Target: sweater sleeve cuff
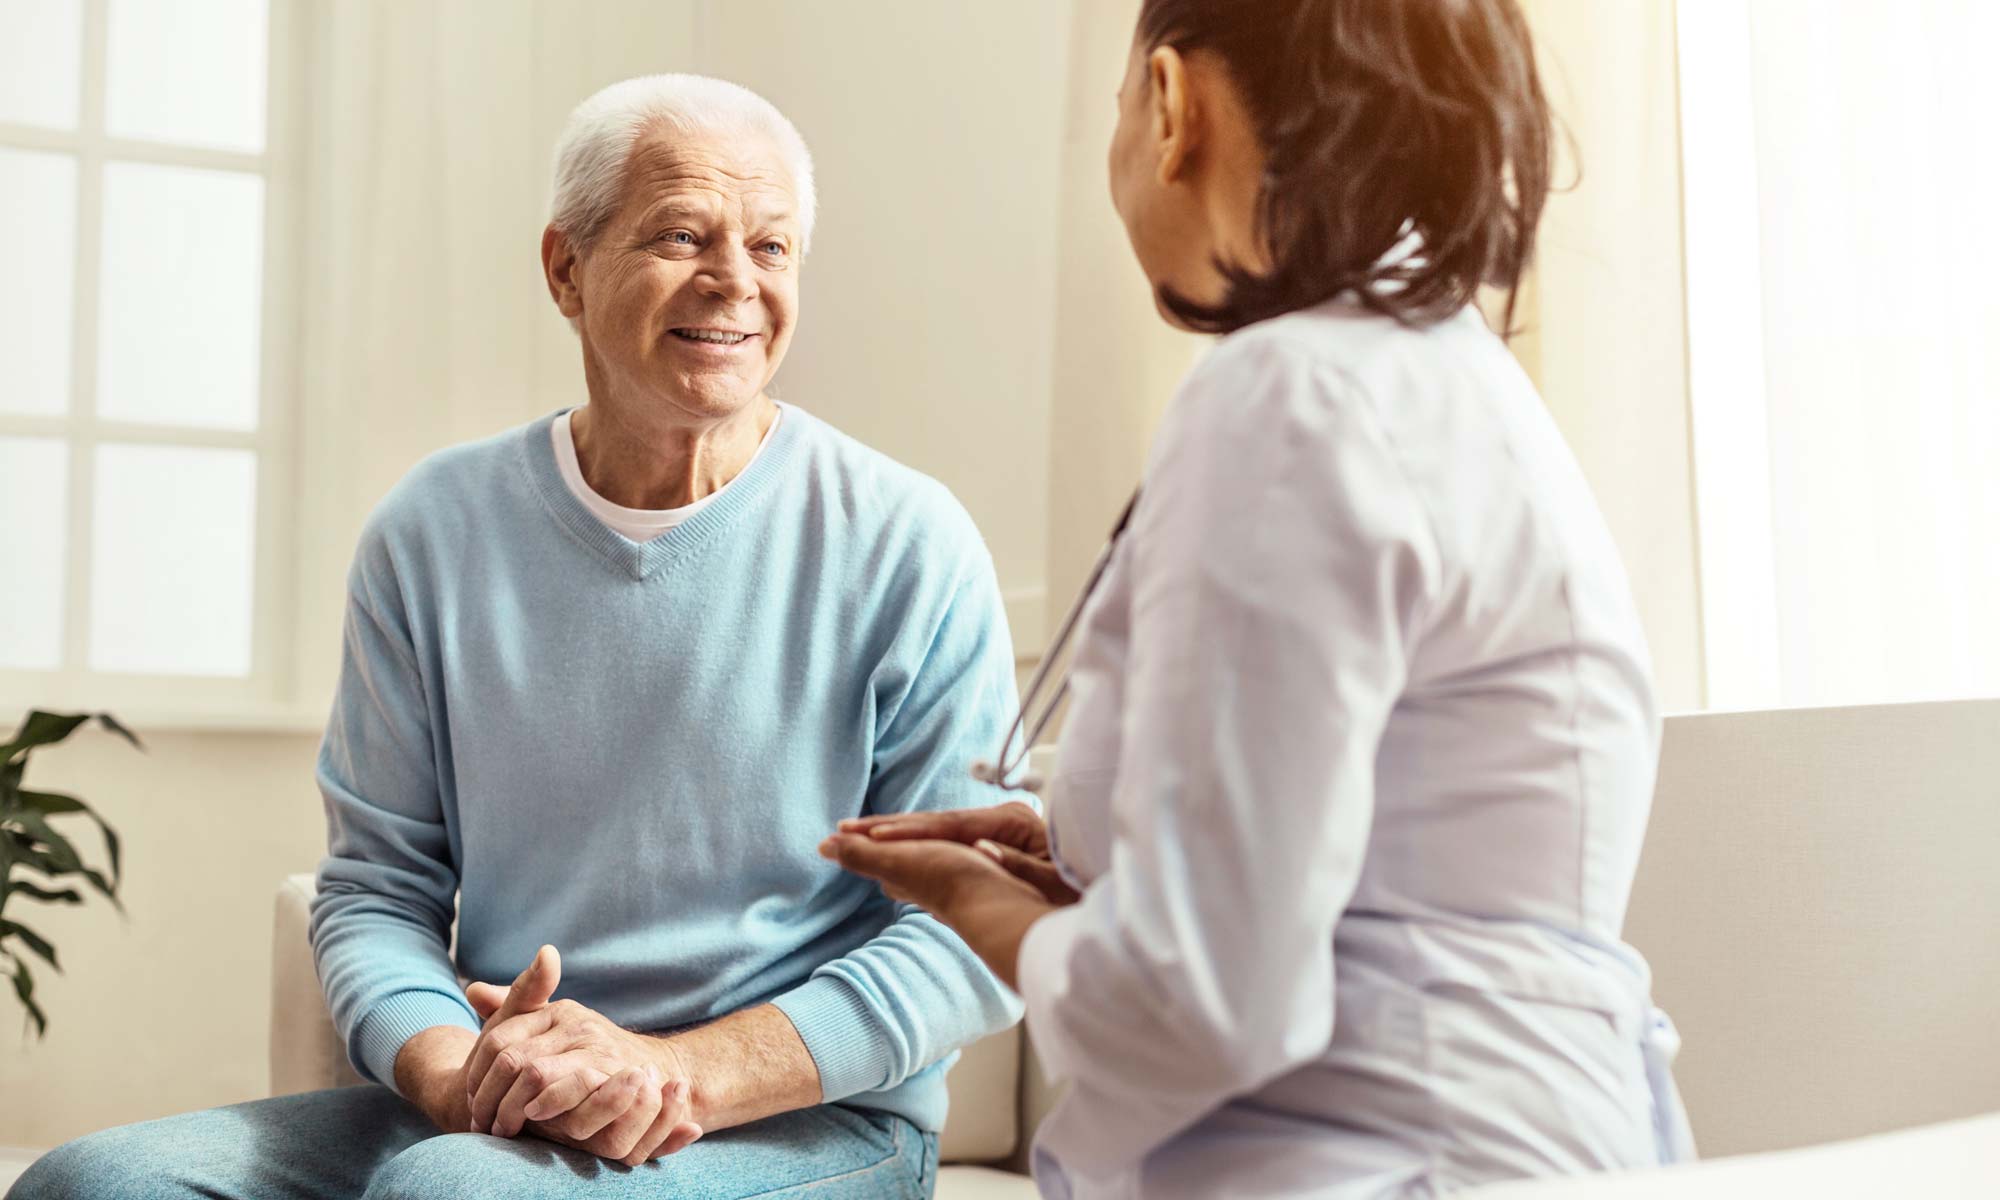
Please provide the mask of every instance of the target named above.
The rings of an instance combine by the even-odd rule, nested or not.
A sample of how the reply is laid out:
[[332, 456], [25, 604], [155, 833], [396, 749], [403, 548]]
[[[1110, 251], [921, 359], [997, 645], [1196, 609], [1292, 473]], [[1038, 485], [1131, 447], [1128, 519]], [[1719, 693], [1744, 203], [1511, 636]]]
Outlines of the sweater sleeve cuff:
[[1083, 903], [1060, 909], [1034, 922], [1024, 937], [1017, 957], [1016, 975], [1025, 1008], [1028, 1035], [1045, 1074], [1051, 1082], [1071, 1078], [1075, 1059], [1066, 1046], [1060, 1014], [1063, 999], [1069, 989], [1069, 958], [1085, 914]]
[[477, 1033], [482, 1027], [471, 1009], [461, 998], [432, 991], [416, 990], [392, 994], [373, 1008], [359, 1022], [351, 1042], [356, 1069], [372, 1081], [395, 1090], [394, 1064], [403, 1045], [418, 1033], [435, 1026], [458, 1026]]
[[893, 1065], [891, 1049], [879, 1029], [877, 1019], [849, 984], [832, 975], [817, 975], [771, 1002], [790, 1019], [817, 1067], [822, 1089], [822, 1103], [832, 1103], [863, 1092], [880, 1090], [888, 1084]]

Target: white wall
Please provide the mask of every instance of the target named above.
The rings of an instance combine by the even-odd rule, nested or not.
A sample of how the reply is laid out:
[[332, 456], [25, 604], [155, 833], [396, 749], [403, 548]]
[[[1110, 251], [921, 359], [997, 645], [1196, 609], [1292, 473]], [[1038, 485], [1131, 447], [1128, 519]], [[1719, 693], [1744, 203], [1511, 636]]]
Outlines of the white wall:
[[1058, 200], [1071, 0], [1011, 0], [1005, 5], [873, 0], [864, 5], [772, 0], [701, 0], [696, 7], [696, 61], [702, 70], [732, 78], [766, 95], [794, 120], [816, 153], [821, 205], [814, 250], [804, 269], [801, 325], [778, 391], [873, 446], [944, 481], [967, 506], [990, 543], [1019, 642], [1037, 643], [1047, 548], [1051, 364], [1057, 328]]
[[1549, 94], [1569, 138], [1557, 181], [1565, 187], [1550, 199], [1542, 226], [1536, 278], [1522, 314], [1530, 332], [1516, 351], [1536, 376], [1547, 404], [1581, 462], [1625, 561], [1652, 653], [1660, 698], [1669, 711], [1697, 710], [1705, 703], [1687, 381], [1673, 7], [1671, 0], [1579, 5], [1566, 0], [1527, 0]]
[[[309, 734], [151, 734], [144, 755], [94, 727], [35, 755], [26, 778], [30, 786], [79, 794], [94, 804], [123, 834], [126, 871], [123, 919], [96, 895], [81, 909], [10, 903], [7, 916], [27, 922], [56, 944], [66, 971], [59, 975], [37, 962], [37, 996], [51, 1019], [46, 1041], [19, 1035], [12, 991], [0, 1003], [0, 1145], [47, 1146], [100, 1127], [254, 1097], [265, 1091], [271, 899], [282, 874], [311, 869], [324, 849], [325, 831], [310, 772], [318, 738]], [[85, 856], [102, 861], [96, 831], [84, 823], [66, 822]]]

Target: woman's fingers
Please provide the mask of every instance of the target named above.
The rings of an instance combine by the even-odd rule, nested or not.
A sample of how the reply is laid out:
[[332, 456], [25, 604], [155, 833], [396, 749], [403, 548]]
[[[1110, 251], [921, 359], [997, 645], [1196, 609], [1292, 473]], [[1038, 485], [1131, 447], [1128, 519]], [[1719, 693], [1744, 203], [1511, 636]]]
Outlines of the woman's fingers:
[[1052, 903], [1065, 906], [1076, 903], [1081, 895], [1067, 883], [1050, 859], [1024, 853], [1017, 849], [989, 840], [982, 840], [974, 844], [975, 849], [989, 856], [1016, 877], [1034, 886]]
[[837, 862], [846, 870], [876, 880], [894, 898], [930, 907], [942, 900], [940, 884], [945, 881], [935, 867], [936, 850], [951, 843], [934, 841], [882, 842], [863, 835], [837, 834], [821, 844], [820, 854]]
[[875, 879], [892, 899], [917, 905], [946, 920], [956, 900], [975, 894], [968, 889], [991, 888], [1013, 890], [1042, 899], [1037, 888], [1007, 871], [992, 856], [954, 842], [937, 840], [915, 841], [884, 841], [857, 834], [836, 834], [821, 844], [820, 853], [853, 873]]
[[983, 808], [889, 814], [844, 820], [839, 823], [839, 832], [864, 835], [879, 840], [947, 840], [969, 845], [981, 839], [992, 840], [1036, 855], [1047, 852], [1046, 826], [1038, 812], [1025, 803], [1011, 802]]

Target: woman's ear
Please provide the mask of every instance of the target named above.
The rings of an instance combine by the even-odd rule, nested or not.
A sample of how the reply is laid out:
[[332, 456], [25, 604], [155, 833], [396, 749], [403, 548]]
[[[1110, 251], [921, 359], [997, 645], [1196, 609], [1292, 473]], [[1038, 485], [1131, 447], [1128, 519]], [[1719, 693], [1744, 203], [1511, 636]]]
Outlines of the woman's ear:
[[578, 277], [580, 262], [568, 237], [551, 225], [545, 228], [542, 241], [541, 254], [546, 283], [552, 297], [563, 316], [573, 319], [581, 315], [583, 310]]
[[1186, 61], [1177, 49], [1161, 45], [1150, 52], [1147, 62], [1152, 131], [1157, 155], [1157, 175], [1159, 184], [1168, 185], [1180, 181], [1186, 172], [1194, 145], [1196, 130], [1190, 99]]

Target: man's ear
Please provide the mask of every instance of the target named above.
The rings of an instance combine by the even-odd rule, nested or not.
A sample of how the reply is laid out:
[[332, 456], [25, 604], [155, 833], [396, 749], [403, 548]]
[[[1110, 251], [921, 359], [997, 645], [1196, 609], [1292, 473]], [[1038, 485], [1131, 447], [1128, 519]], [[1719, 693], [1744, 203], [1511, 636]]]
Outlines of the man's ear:
[[573, 320], [582, 315], [583, 309], [579, 281], [581, 262], [567, 236], [551, 225], [545, 229], [542, 241], [541, 254], [546, 282], [552, 297], [562, 315]]
[[1156, 150], [1158, 182], [1165, 185], [1180, 181], [1187, 171], [1197, 138], [1197, 124], [1188, 83], [1187, 63], [1178, 49], [1161, 45], [1150, 52], [1147, 62], [1152, 131]]

